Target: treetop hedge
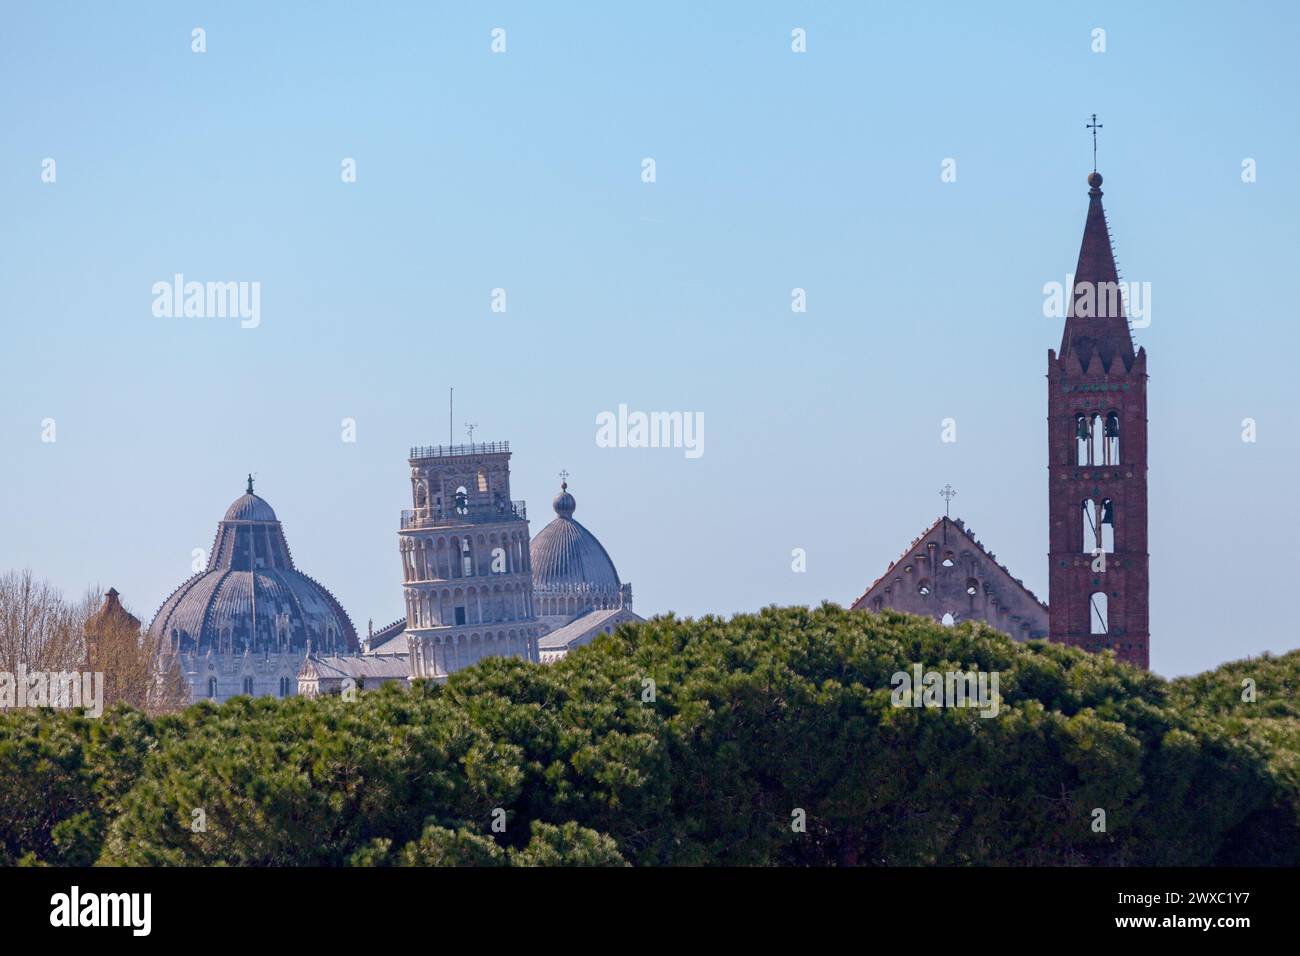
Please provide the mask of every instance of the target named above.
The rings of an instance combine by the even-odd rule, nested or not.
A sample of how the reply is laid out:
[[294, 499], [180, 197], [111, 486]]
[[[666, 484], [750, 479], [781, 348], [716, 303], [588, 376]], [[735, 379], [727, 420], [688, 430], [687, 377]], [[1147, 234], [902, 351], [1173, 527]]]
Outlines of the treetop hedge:
[[[669, 616], [623, 627], [550, 666], [496, 658], [456, 674], [445, 684], [363, 692], [355, 700], [242, 698], [155, 718], [121, 707], [94, 721], [74, 713], [16, 712], [0, 716], [0, 862], [8, 864], [207, 865], [1022, 865], [1295, 865], [1300, 857], [1300, 721], [1294, 689], [1300, 681], [1300, 653], [1228, 664], [1208, 673], [1171, 682], [1097, 655], [1041, 642], [1019, 644], [979, 623], [951, 627], [901, 614], [870, 615], [825, 605], [685, 621]], [[917, 663], [929, 671], [997, 672], [1001, 700], [997, 717], [982, 717], [977, 709], [898, 707], [891, 700], [893, 675]], [[1243, 681], [1253, 681], [1255, 701], [1243, 700]]]

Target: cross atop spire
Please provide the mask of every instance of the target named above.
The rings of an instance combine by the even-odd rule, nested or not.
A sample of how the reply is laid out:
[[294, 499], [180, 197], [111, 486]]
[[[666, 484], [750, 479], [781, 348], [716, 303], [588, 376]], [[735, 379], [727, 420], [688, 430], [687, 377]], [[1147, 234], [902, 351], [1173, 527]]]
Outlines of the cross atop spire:
[[562, 490], [567, 490], [567, 477], [569, 477], [567, 470], [562, 470], [559, 474], [562, 480]]
[[938, 493], [945, 499], [945, 517], [949, 517], [949, 508], [951, 500], [957, 493], [950, 484], [946, 484], [942, 490]]
[[1093, 172], [1097, 173], [1097, 130], [1103, 128], [1103, 124], [1097, 123], [1097, 113], [1091, 114], [1091, 122], [1084, 127], [1092, 131], [1093, 147]]

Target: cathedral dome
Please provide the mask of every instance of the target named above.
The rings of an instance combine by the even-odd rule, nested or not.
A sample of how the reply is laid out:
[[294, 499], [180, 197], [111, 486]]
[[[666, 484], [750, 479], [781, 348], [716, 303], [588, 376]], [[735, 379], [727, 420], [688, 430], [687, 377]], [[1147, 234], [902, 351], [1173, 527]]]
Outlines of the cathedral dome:
[[207, 568], [186, 581], [166, 599], [150, 625], [150, 635], [166, 639], [180, 653], [291, 651], [304, 651], [308, 643], [321, 652], [354, 653], [359, 648], [356, 632], [345, 610], [326, 588], [296, 569], [281, 526], [269, 504], [253, 493], [251, 477], [247, 493], [234, 501], [219, 524]]
[[557, 516], [531, 540], [530, 554], [535, 592], [560, 591], [592, 591], [617, 592], [622, 585], [611, 558], [596, 537], [572, 517], [577, 504], [564, 483], [553, 503]]

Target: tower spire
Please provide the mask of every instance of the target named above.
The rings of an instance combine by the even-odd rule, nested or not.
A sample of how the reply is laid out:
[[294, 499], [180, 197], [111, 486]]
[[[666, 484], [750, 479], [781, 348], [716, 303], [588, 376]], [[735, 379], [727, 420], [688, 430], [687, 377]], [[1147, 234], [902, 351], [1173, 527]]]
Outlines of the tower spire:
[[1072, 288], [1069, 292], [1067, 313], [1059, 356], [1060, 362], [1075, 361], [1086, 370], [1095, 354], [1100, 357], [1103, 368], [1109, 369], [1116, 356], [1122, 358], [1125, 370], [1131, 369], [1134, 358], [1134, 348], [1124, 308], [1124, 301], [1102, 198], [1102, 175], [1095, 171], [1086, 178], [1089, 184], [1089, 205]]

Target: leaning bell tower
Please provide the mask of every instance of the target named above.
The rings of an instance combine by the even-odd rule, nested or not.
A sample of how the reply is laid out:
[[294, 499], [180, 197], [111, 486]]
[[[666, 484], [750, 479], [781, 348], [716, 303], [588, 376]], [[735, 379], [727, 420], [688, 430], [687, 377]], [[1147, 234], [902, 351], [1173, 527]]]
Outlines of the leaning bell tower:
[[510, 500], [508, 442], [411, 448], [409, 459], [413, 508], [402, 511], [398, 542], [402, 560], [412, 678], [440, 678], [489, 656], [515, 656], [537, 662], [540, 626], [534, 615], [529, 533], [524, 502]]

